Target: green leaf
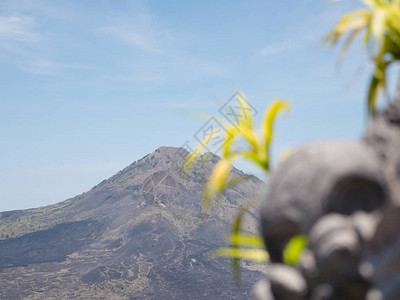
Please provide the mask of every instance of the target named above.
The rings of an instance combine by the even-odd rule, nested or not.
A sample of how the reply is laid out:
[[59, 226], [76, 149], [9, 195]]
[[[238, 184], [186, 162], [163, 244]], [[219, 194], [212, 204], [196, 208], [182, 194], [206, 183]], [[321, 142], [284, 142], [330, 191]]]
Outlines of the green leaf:
[[233, 156], [234, 154], [231, 148], [236, 140], [237, 137], [239, 137], [239, 129], [236, 127], [232, 127], [232, 126], [227, 129], [227, 138], [225, 142], [225, 144], [223, 148], [223, 157], [227, 158]]
[[253, 129], [253, 117], [251, 111], [252, 111], [245, 97], [241, 92], [238, 92], [236, 93], [238, 102], [241, 107], [243, 112], [243, 116], [240, 118], [240, 122], [239, 122], [241, 127], [245, 127], [249, 129]]
[[182, 169], [185, 173], [186, 172], [194, 165], [201, 153], [205, 150], [207, 145], [208, 145], [209, 141], [203, 140], [203, 142], [199, 144], [193, 152], [194, 153], [189, 153], [189, 154], [183, 165]]
[[[264, 137], [259, 139], [253, 127], [253, 121], [251, 115], [240, 121], [238, 127], [229, 126], [227, 133], [226, 142], [223, 151], [223, 158], [216, 166], [211, 176], [204, 193], [203, 212], [207, 212], [211, 204], [212, 198], [221, 194], [228, 187], [228, 177], [230, 170], [226, 165], [226, 161], [230, 165], [239, 158], [245, 159], [256, 164], [266, 172], [269, 168], [269, 148], [273, 138], [274, 129], [273, 127], [276, 118], [281, 111], [288, 110], [290, 106], [287, 102], [278, 100], [273, 103], [267, 112], [264, 127], [263, 126]], [[250, 147], [243, 151], [233, 151], [232, 147], [241, 135]], [[249, 108], [247, 103], [241, 95], [237, 97], [239, 102], [244, 108]], [[194, 159], [190, 158], [184, 166], [193, 164]], [[202, 151], [204, 146], [199, 145], [200, 149], [195, 152]]]
[[373, 17], [371, 21], [371, 32], [374, 37], [376, 40], [379, 46], [383, 43], [384, 36], [386, 28], [388, 10], [384, 7], [381, 8], [375, 8], [374, 10]]
[[249, 249], [227, 248], [221, 248], [216, 250], [215, 249], [214, 254], [218, 257], [228, 257], [240, 259], [244, 259], [261, 262], [267, 262], [269, 259], [269, 255], [267, 251], [263, 249]]
[[343, 60], [347, 53], [350, 47], [359, 33], [362, 29], [363, 28], [358, 28], [356, 29], [355, 29], [351, 32], [346, 40], [344, 45], [339, 55], [338, 61], [339, 59], [339, 61]]
[[367, 9], [363, 9], [352, 12], [346, 15], [338, 22], [334, 28], [328, 35], [325, 41], [331, 46], [335, 46], [344, 35], [349, 34], [345, 42], [339, 57], [339, 62], [344, 56], [356, 37], [365, 29], [364, 44], [365, 48], [370, 55], [375, 68], [373, 75], [368, 88], [367, 107], [369, 116], [373, 116], [376, 112], [377, 104], [382, 91], [386, 89], [386, 76], [388, 66], [395, 61], [400, 61], [400, 0], [359, 0], [367, 6]]
[[203, 212], [208, 212], [211, 204], [211, 198], [223, 193], [228, 183], [228, 177], [233, 167], [231, 162], [229, 160], [221, 159], [217, 164], [214, 169], [212, 173], [209, 181], [207, 184], [204, 194], [203, 208]]
[[[254, 198], [243, 205], [236, 216], [232, 226], [231, 241], [232, 249], [239, 249], [239, 247], [252, 246], [248, 244], [251, 243], [256, 244], [257, 242], [246, 237], [240, 232], [242, 224], [243, 218], [250, 208], [256, 205], [260, 200], [259, 198]], [[236, 257], [232, 257], [232, 266], [235, 282], [238, 286], [240, 282], [240, 258]]]
[[370, 20], [372, 15], [370, 11], [366, 9], [361, 9], [350, 13], [346, 15], [340, 20], [332, 31], [326, 36], [324, 40], [328, 43], [331, 48], [335, 46], [340, 39], [349, 32], [353, 30], [360, 30], [366, 27]]
[[376, 77], [378, 76], [373, 75], [369, 86], [368, 97], [368, 101], [367, 99], [368, 105], [368, 114], [371, 116], [375, 115], [376, 111], [377, 101], [379, 95], [380, 89], [380, 80]]
[[232, 234], [230, 237], [230, 243], [233, 245], [241, 247], [245, 247], [260, 248], [264, 249], [265, 247], [264, 240], [260, 236], [252, 234], [246, 234], [241, 233], [237, 234]]
[[264, 249], [244, 249], [233, 247], [230, 248], [221, 248], [214, 251], [213, 250], [213, 254], [218, 257], [228, 257], [232, 258], [232, 265], [235, 282], [237, 286], [240, 284], [240, 259], [250, 260], [260, 262], [269, 262], [269, 256], [268, 252]]
[[263, 161], [265, 161], [265, 168], [266, 172], [269, 168], [270, 152], [270, 146], [273, 139], [274, 133], [274, 124], [277, 117], [280, 112], [286, 111], [290, 109], [290, 105], [288, 102], [281, 100], [277, 100], [272, 104], [270, 108], [267, 112], [265, 118], [263, 129], [264, 143], [260, 149], [259, 155], [264, 157]]
[[301, 258], [303, 252], [308, 246], [308, 240], [306, 236], [304, 235], [297, 235], [291, 238], [291, 239], [286, 246], [283, 252], [283, 259], [285, 264], [292, 266], [296, 266], [299, 262]]

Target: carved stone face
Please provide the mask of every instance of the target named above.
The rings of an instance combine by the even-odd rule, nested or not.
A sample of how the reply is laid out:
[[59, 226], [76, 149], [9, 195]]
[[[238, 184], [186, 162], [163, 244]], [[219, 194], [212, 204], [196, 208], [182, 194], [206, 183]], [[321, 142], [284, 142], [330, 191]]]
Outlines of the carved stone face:
[[272, 174], [269, 181], [269, 188], [264, 197], [261, 212], [262, 234], [273, 262], [282, 262], [282, 252], [288, 240], [293, 236], [300, 233], [307, 233], [319, 217], [332, 212], [348, 215], [358, 210], [370, 212], [379, 208], [388, 201], [388, 196], [385, 178], [378, 158], [367, 146], [357, 143], [352, 143], [341, 141], [326, 141], [308, 145], [298, 150], [282, 163]]

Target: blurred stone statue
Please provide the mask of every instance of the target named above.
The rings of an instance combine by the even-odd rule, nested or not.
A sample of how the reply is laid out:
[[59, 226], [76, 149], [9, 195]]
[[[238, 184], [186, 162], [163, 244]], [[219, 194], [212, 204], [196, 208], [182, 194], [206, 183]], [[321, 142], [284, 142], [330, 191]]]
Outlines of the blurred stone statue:
[[[343, 141], [323, 141], [304, 146], [295, 152], [277, 167], [269, 179], [261, 210], [261, 223], [262, 235], [271, 258], [267, 277], [256, 284], [253, 290], [253, 298], [258, 300], [335, 299], [400, 299], [400, 97], [390, 104], [386, 110], [376, 115], [369, 125], [361, 142], [354, 143]], [[300, 233], [307, 236], [309, 246], [302, 254], [301, 259], [296, 268], [283, 264], [283, 251], [289, 240]]]

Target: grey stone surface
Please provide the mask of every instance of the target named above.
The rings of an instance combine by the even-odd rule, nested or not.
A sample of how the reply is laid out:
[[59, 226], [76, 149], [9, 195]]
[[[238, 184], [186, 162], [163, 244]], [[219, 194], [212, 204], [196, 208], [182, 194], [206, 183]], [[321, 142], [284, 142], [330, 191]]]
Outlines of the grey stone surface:
[[313, 290], [310, 297], [311, 300], [327, 300], [332, 298], [334, 293], [334, 289], [332, 285], [328, 284], [322, 284], [317, 286], [313, 289]]
[[379, 158], [383, 167], [388, 184], [391, 196], [391, 199], [395, 205], [400, 205], [400, 126], [400, 98], [396, 98], [382, 114], [377, 115], [371, 125], [367, 129], [362, 141], [362, 142], [373, 150]]
[[371, 240], [374, 236], [377, 228], [378, 223], [381, 219], [381, 212], [379, 211], [372, 213], [368, 213], [361, 211], [357, 211], [357, 212], [353, 214], [351, 220], [352, 224], [359, 235], [362, 242], [366, 243]]
[[367, 248], [366, 254], [364, 255], [360, 264], [360, 273], [370, 281], [375, 291], [380, 291], [380, 294], [383, 295], [383, 299], [400, 299], [400, 220], [400, 208], [394, 207], [388, 207], [384, 212], [382, 219], [377, 226], [377, 229]]
[[271, 287], [269, 280], [265, 279], [258, 281], [255, 285], [253, 289], [252, 298], [254, 300], [274, 300], [275, 298], [272, 292]]
[[281, 264], [273, 264], [270, 269], [268, 273], [268, 277], [270, 281], [271, 289], [274, 295], [279, 299], [304, 300], [307, 292], [307, 284], [304, 278], [299, 271], [294, 268]]
[[[271, 299], [271, 290], [273, 299], [277, 300], [294, 299], [328, 300], [400, 300], [400, 98], [396, 99], [384, 112], [375, 116], [373, 122], [369, 124], [361, 143], [352, 143], [341, 141], [326, 141], [307, 145], [297, 151], [279, 166], [271, 175], [261, 208], [261, 226], [264, 239], [272, 260], [269, 275], [258, 288], [261, 297], [255, 299]], [[298, 265], [294, 267], [282, 265], [282, 252], [290, 238], [299, 233], [307, 235], [309, 246], [303, 253]], [[266, 295], [270, 298], [261, 298]]]
[[362, 144], [342, 141], [325, 141], [308, 145], [298, 150], [283, 162], [271, 175], [269, 182], [269, 189], [264, 197], [261, 212], [261, 223], [263, 236], [273, 262], [282, 262], [282, 251], [288, 240], [294, 235], [301, 233], [307, 233], [318, 218], [326, 213], [335, 212], [346, 214], [350, 214], [357, 210], [372, 211], [382, 206], [387, 201], [387, 190], [383, 173], [378, 159], [372, 151]]
[[317, 266], [318, 266], [320, 279], [328, 279], [333, 276], [347, 273], [349, 268], [357, 263], [358, 258], [361, 251], [361, 242], [359, 236], [351, 222], [349, 217], [338, 214], [328, 214], [320, 219], [311, 230], [309, 235], [310, 249], [314, 254]]
[[299, 265], [299, 270], [303, 275], [307, 281], [308, 282], [312, 284], [316, 282], [317, 280], [318, 272], [318, 268], [316, 260], [313, 252], [309, 249], [305, 249], [302, 255]]

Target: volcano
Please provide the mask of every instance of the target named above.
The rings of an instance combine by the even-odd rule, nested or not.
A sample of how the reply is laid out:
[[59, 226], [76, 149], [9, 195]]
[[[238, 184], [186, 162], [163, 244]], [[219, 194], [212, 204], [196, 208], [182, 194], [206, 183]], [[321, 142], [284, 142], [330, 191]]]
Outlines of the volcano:
[[[203, 154], [193, 167], [185, 173], [181, 169], [187, 152], [183, 148], [161, 147], [84, 193], [57, 204], [34, 209], [0, 212], [0, 299], [217, 299], [248, 299], [251, 285], [262, 277], [261, 266], [254, 263], [242, 263], [242, 284], [238, 289], [233, 282], [230, 260], [225, 258], [212, 258], [209, 252], [227, 244], [226, 240], [231, 228], [231, 222], [241, 206], [255, 196], [255, 191], [259, 190], [261, 182], [258, 178], [246, 174], [234, 168], [231, 176], [247, 179], [239, 185], [229, 188], [215, 204], [209, 214], [202, 214], [201, 207], [204, 186], [219, 157], [210, 153]], [[249, 213], [244, 222], [243, 229], [249, 232], [257, 232], [257, 215]]]

